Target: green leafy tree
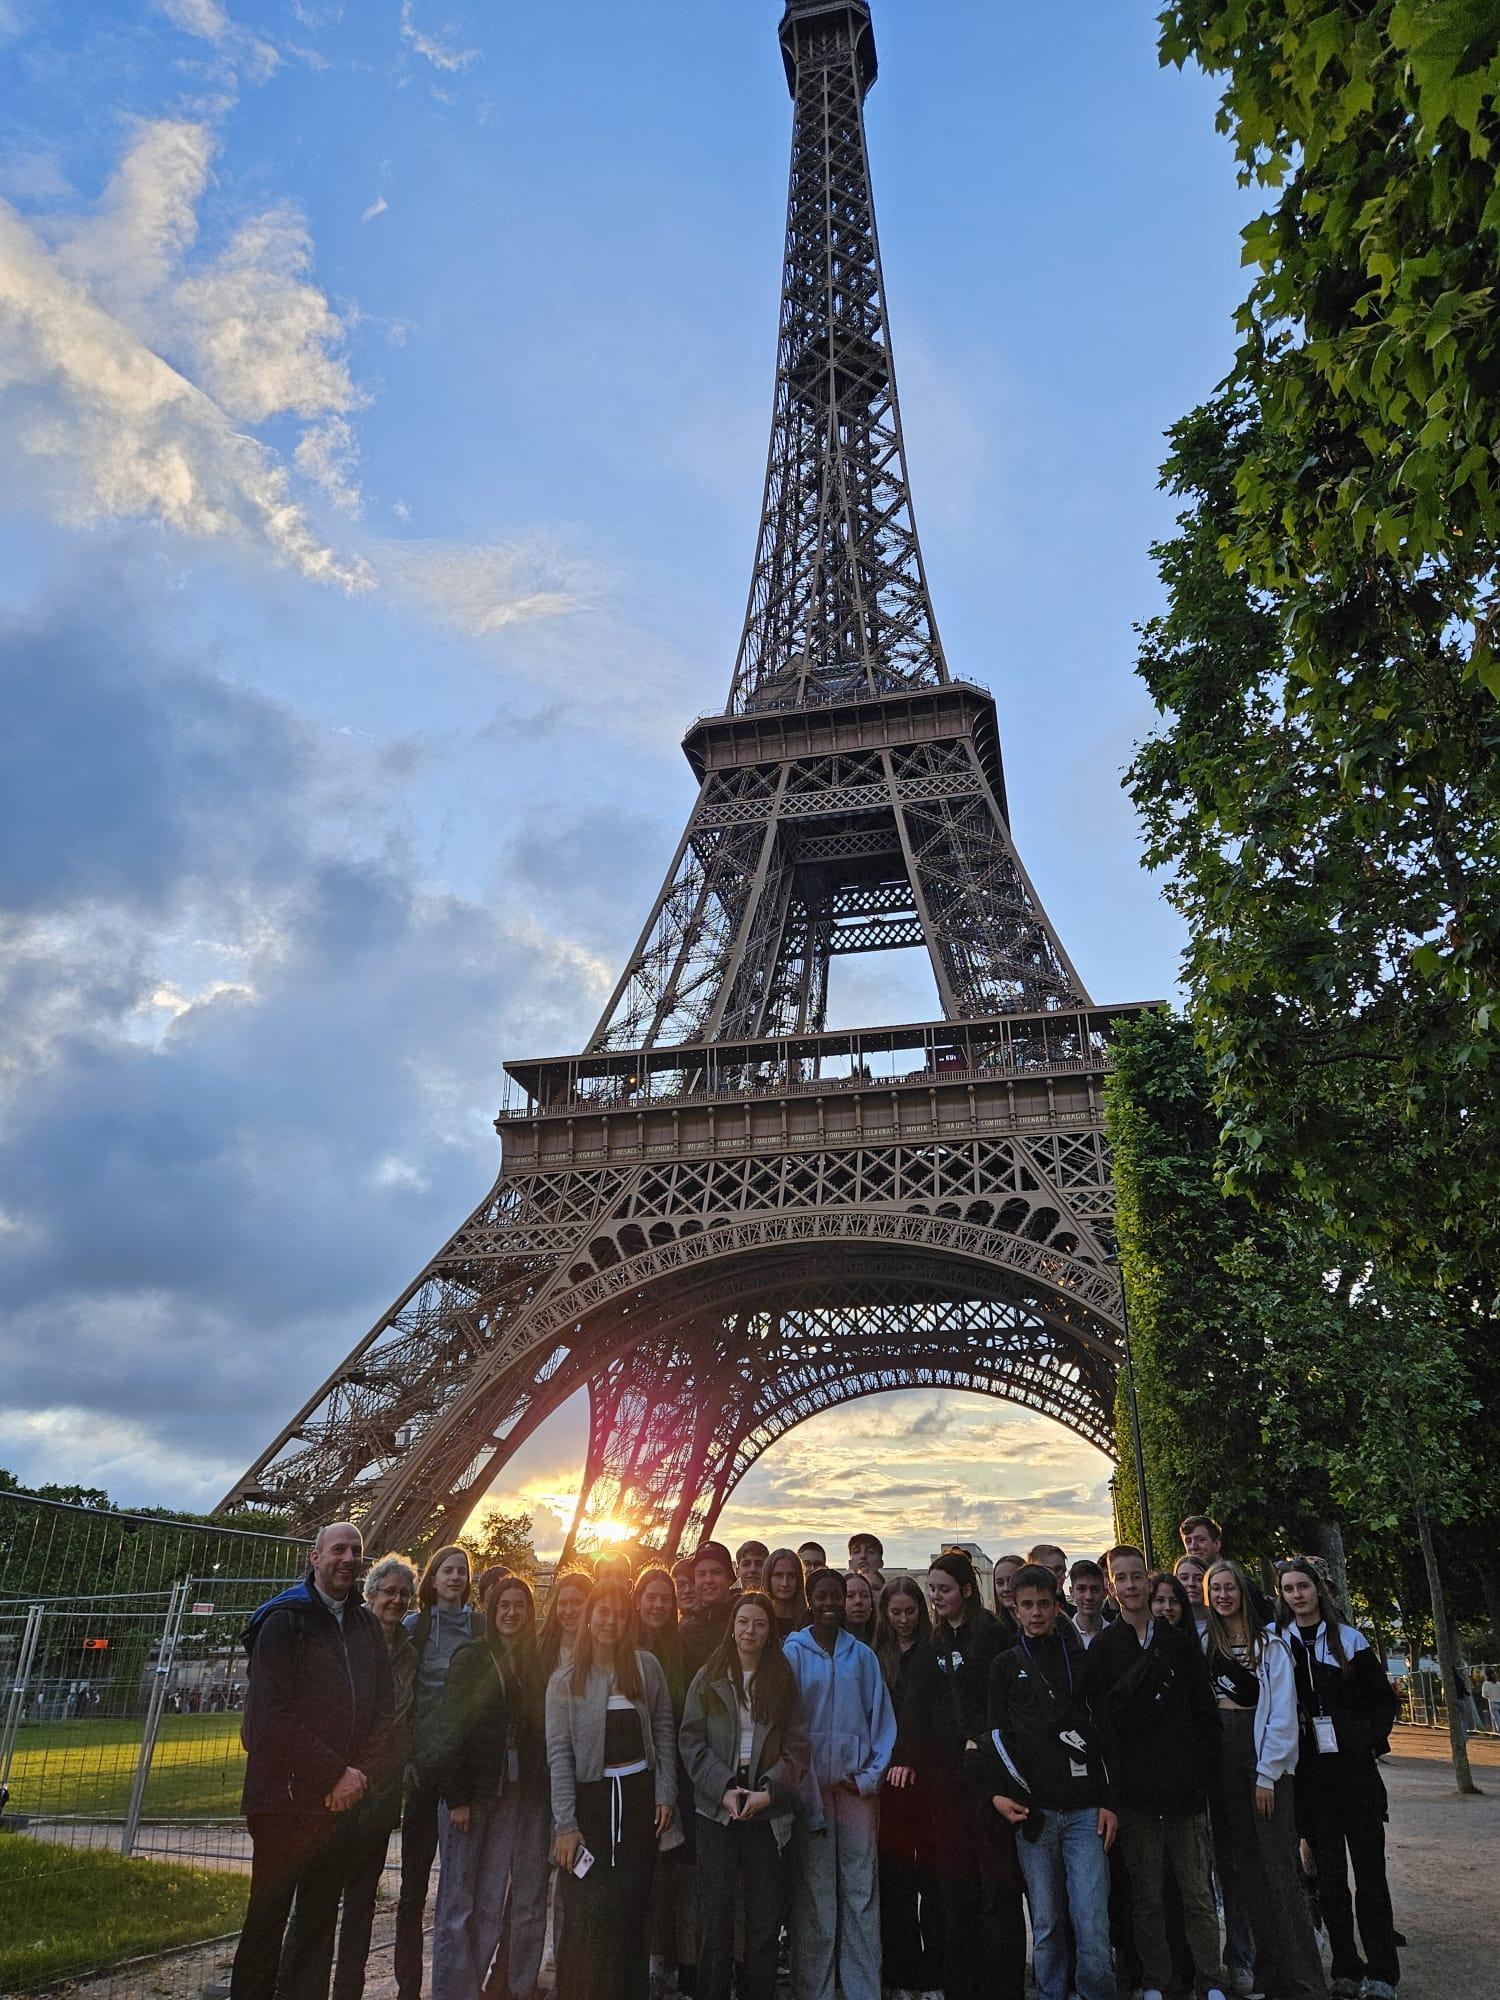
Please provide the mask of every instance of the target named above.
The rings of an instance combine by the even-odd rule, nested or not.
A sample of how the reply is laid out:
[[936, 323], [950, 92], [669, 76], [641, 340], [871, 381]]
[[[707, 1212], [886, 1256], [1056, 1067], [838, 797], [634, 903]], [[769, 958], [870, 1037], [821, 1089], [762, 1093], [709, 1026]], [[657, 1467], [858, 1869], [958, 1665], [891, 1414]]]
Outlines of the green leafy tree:
[[[1240, 1196], [1226, 1194], [1216, 1173], [1220, 1133], [1202, 1057], [1187, 1021], [1152, 1013], [1120, 1029], [1105, 1097], [1117, 1200], [1117, 1225], [1128, 1303], [1155, 1552], [1168, 1560], [1176, 1551], [1176, 1524], [1187, 1512], [1210, 1511], [1227, 1523], [1238, 1553], [1273, 1555], [1294, 1546], [1326, 1544], [1330, 1494], [1323, 1447], [1345, 1422], [1349, 1396], [1336, 1345], [1346, 1306], [1310, 1247]], [[1122, 1387], [1118, 1416], [1122, 1524], [1138, 1526], [1128, 1409]]]
[[1177, 426], [1167, 475], [1191, 504], [1160, 558], [1170, 608], [1144, 632], [1141, 672], [1168, 721], [1131, 774], [1156, 861], [1168, 865], [1193, 934], [1188, 979], [1225, 1124], [1226, 1162], [1233, 1182], [1279, 1203], [1295, 1193], [1320, 1209], [1325, 1224], [1406, 1281], [1500, 1291], [1500, 1044], [1500, 665], [1492, 645], [1500, 480], [1500, 321], [1492, 298], [1500, 230], [1500, 8], [1416, 0], [1179, 0], [1162, 15], [1163, 60], [1198, 63], [1224, 81], [1220, 117], [1248, 180], [1277, 196], [1244, 233], [1252, 283], [1239, 315], [1241, 342], [1225, 396]]
[[508, 1514], [492, 1505], [483, 1514], [475, 1530], [467, 1534], [466, 1541], [477, 1569], [502, 1562], [519, 1574], [529, 1576], [534, 1573], [537, 1560], [532, 1540], [533, 1520], [529, 1513]]

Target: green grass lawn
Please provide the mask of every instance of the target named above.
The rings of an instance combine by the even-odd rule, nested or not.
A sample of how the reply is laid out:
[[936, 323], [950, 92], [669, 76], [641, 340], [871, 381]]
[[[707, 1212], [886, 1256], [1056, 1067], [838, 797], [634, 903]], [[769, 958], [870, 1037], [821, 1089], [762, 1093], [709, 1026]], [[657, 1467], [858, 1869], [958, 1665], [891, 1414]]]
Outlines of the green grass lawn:
[[[10, 1812], [40, 1816], [120, 1817], [125, 1813], [139, 1752], [142, 1726], [140, 1719], [53, 1722], [19, 1730], [10, 1777]], [[237, 1816], [244, 1763], [239, 1741], [240, 1714], [222, 1713], [162, 1717], [145, 1804], [147, 1816]]]
[[233, 1872], [197, 1872], [175, 1864], [130, 1860], [105, 1852], [72, 1850], [19, 1835], [0, 1833], [0, 1993], [13, 1997], [57, 1979], [102, 1969], [123, 1959], [223, 1935], [241, 1928], [248, 1889], [247, 1877]]

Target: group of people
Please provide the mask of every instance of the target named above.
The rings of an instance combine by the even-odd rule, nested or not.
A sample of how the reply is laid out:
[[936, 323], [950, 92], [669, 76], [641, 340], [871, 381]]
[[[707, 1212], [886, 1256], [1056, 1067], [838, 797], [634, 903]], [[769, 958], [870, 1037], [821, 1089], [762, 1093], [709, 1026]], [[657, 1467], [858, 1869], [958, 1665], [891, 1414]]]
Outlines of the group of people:
[[[1051, 1543], [995, 1562], [991, 1610], [968, 1552], [947, 1547], [921, 1576], [886, 1575], [878, 1536], [850, 1537], [847, 1568], [831, 1567], [824, 1547], [702, 1544], [690, 1559], [638, 1570], [619, 1553], [555, 1577], [540, 1615], [529, 1580], [499, 1565], [475, 1575], [463, 1547], [375, 1561], [360, 1587], [361, 1537], [347, 1522], [320, 1531], [306, 1578], [259, 1610], [250, 1624], [244, 1807], [254, 1848], [250, 1903], [232, 1974], [232, 2000], [328, 2000], [360, 2000], [378, 1885], [397, 1825], [402, 1859], [394, 1954], [400, 2000], [421, 2000], [431, 1867], [439, 1860], [430, 1970], [432, 2000], [535, 2000], [550, 1926], [560, 2000], [653, 2000], [672, 1986], [692, 2000], [771, 2000], [785, 1950], [795, 2000], [943, 1993], [950, 2000], [1024, 2000], [1028, 1943], [1041, 2000], [1116, 2000], [1117, 1991], [1308, 2000], [1394, 2000], [1400, 1964], [1384, 1858], [1385, 1792], [1378, 1766], [1397, 1708], [1383, 1664], [1337, 1610], [1318, 1564], [1301, 1556], [1276, 1565], [1273, 1602], [1225, 1552], [1218, 1524], [1201, 1514], [1182, 1523], [1183, 1557], [1158, 1571], [1129, 1543], [1072, 1563]], [[1325, 1979], [1314, 1917], [1332, 1952]]]

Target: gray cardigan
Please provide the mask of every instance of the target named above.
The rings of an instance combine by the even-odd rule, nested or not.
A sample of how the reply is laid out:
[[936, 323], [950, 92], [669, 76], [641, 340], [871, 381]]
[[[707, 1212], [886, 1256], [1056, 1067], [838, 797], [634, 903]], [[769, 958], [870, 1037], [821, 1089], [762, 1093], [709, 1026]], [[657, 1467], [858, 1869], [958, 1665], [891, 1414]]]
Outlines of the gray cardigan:
[[[694, 1785], [694, 1802], [698, 1814], [722, 1824], [731, 1824], [723, 1795], [734, 1783], [738, 1764], [740, 1725], [735, 1689], [728, 1675], [710, 1684], [706, 1667], [696, 1675], [688, 1691], [680, 1737], [682, 1758]], [[779, 1847], [786, 1844], [794, 1808], [799, 1805], [809, 1765], [809, 1740], [795, 1707], [782, 1723], [754, 1722], [750, 1766], [753, 1788], [767, 1790], [771, 1801], [768, 1816]]]
[[[597, 1781], [603, 1776], [606, 1708], [614, 1677], [593, 1665], [585, 1693], [576, 1697], [571, 1690], [571, 1667], [560, 1668], [549, 1680], [544, 1706], [554, 1826], [558, 1835], [578, 1831], [576, 1785]], [[640, 1715], [646, 1762], [654, 1774], [656, 1804], [675, 1807], [677, 1800], [677, 1763], [674, 1716], [665, 1674], [653, 1655], [637, 1650], [636, 1657], [643, 1693], [633, 1704]], [[675, 1822], [659, 1843], [665, 1850], [680, 1844], [684, 1836]]]

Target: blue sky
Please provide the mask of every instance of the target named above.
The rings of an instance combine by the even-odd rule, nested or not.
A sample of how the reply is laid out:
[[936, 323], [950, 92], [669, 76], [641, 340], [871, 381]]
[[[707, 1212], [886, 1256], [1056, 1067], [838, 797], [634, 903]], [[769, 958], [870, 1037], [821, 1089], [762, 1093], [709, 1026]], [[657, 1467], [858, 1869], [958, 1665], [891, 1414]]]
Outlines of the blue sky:
[[[0, 678], [8, 721], [0, 737], [0, 1459], [26, 1479], [94, 1478], [130, 1501], [208, 1505], [479, 1198], [493, 1173], [500, 1061], [580, 1043], [646, 911], [692, 795], [678, 740], [689, 717], [722, 703], [743, 612], [768, 426], [789, 122], [773, 0], [158, 0], [0, 1]], [[997, 693], [1015, 831], [1039, 889], [1097, 999], [1170, 992], [1181, 940], [1149, 877], [1118, 776], [1150, 714], [1132, 673], [1132, 628], [1158, 601], [1147, 545], [1170, 519], [1154, 481], [1162, 434], [1228, 367], [1244, 205], [1203, 78], [1157, 69], [1150, 6], [878, 0], [881, 73], [867, 116], [917, 519], [950, 665]], [[971, 1398], [905, 1398], [821, 1417], [779, 1444], [748, 1481], [729, 1523], [835, 1532], [819, 1502], [882, 1436], [992, 1542], [1063, 1526], [1092, 1542], [1104, 1531], [1103, 1462], [1049, 1426]], [[501, 1488], [536, 1508], [544, 1545], [582, 1452], [576, 1411], [544, 1430]], [[845, 1017], [930, 1014], [924, 974], [863, 959], [833, 993]], [[879, 1516], [925, 1549], [930, 1528], [895, 1494]]]

